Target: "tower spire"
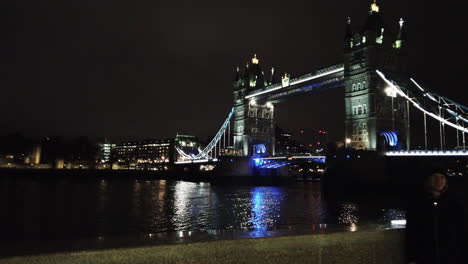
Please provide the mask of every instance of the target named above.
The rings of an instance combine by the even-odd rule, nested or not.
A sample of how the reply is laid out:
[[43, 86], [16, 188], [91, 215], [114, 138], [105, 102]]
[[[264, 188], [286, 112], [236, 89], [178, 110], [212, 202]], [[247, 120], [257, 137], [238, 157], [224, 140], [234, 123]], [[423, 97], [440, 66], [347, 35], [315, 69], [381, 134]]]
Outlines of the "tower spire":
[[236, 67], [236, 73], [234, 81], [237, 82], [239, 81], [241, 77], [240, 76], [240, 71], [239, 67]]
[[351, 25], [351, 19], [349, 16], [347, 19], [345, 34], [345, 51], [349, 51], [353, 46], [353, 35]]
[[345, 39], [352, 38], [352, 33], [351, 22], [351, 18], [349, 17], [348, 16], [346, 26]]
[[259, 62], [258, 58], [257, 60], [257, 56], [255, 53], [254, 56], [252, 59], [252, 63], [254, 64], [258, 64]]
[[379, 11], [379, 7], [376, 2], [377, 2], [377, 0], [373, 0], [373, 3], [371, 5], [371, 13], [375, 12], [378, 13]]
[[271, 72], [269, 84], [272, 85], [270, 84], [274, 83], [275, 79], [275, 70], [273, 66], [271, 69]]
[[405, 40], [406, 42], [406, 37], [405, 28], [403, 27], [404, 23], [403, 17], [402, 19], [401, 17], [398, 23], [399, 23], [399, 28], [398, 33], [396, 37], [396, 39], [393, 46], [398, 49], [402, 48], [402, 45], [403, 47]]

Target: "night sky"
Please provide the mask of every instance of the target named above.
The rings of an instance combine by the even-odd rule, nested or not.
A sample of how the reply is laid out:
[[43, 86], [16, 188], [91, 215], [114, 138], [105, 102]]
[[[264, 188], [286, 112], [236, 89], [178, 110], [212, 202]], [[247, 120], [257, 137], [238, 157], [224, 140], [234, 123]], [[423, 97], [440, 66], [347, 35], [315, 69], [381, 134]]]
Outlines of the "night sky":
[[[175, 136], [176, 132], [202, 136], [214, 135], [232, 106], [232, 85], [236, 65], [243, 68], [255, 52], [266, 74], [273, 65], [279, 74], [287, 72], [294, 76], [316, 70], [342, 61], [344, 32], [346, 17], [350, 15], [354, 28], [360, 28], [370, 8], [370, 0], [246, 1], [159, 1], [155, 0], [99, 1], [28, 1], [7, 4], [2, 7], [2, 16], [7, 21], [2, 23], [1, 58], [0, 99], [2, 115], [0, 134], [18, 131], [32, 137], [48, 135], [106, 137], [113, 139], [128, 138], [167, 138]], [[378, 3], [387, 26], [395, 29], [401, 16], [406, 22], [412, 76], [434, 91], [468, 105], [468, 93], [464, 83], [467, 73], [466, 15], [460, 1], [434, 1], [382, 0]], [[277, 123], [283, 127], [303, 130], [326, 129], [336, 138], [344, 134], [344, 101], [341, 89], [307, 96], [277, 106]]]

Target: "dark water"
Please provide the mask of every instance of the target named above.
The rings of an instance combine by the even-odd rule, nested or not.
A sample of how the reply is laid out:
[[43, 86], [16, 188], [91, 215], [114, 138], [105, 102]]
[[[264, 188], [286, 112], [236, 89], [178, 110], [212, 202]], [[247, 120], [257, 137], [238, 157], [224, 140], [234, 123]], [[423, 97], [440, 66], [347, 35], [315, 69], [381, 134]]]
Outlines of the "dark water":
[[404, 212], [402, 202], [395, 198], [375, 197], [345, 200], [326, 200], [321, 193], [319, 182], [298, 183], [285, 186], [256, 187], [250, 186], [215, 185], [208, 183], [201, 183], [165, 180], [108, 179], [47, 178], [1, 177], [0, 182], [0, 206], [2, 214], [0, 218], [1, 244], [17, 243], [38, 243], [56, 240], [72, 241], [83, 239], [121, 238], [128, 236], [151, 236], [163, 233], [211, 232], [231, 230], [243, 230], [254, 236], [262, 236], [266, 230], [286, 229], [296, 226], [317, 229], [332, 226], [350, 227], [377, 224], [385, 225], [396, 219], [404, 219]]

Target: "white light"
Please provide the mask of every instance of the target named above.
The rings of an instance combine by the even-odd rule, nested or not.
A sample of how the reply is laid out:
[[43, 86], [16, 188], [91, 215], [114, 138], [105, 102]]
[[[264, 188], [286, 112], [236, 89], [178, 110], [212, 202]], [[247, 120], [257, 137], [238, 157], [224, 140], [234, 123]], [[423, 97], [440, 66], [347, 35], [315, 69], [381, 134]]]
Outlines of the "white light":
[[[340, 67], [340, 68], [326, 72], [312, 76], [302, 79], [296, 80], [292, 82], [290, 82], [290, 85], [293, 85], [311, 80], [319, 78], [336, 73], [344, 70], [344, 67]], [[283, 87], [279, 85], [274, 87], [260, 92], [245, 96], [245, 99], [249, 99], [249, 98], [257, 96], [263, 94], [268, 93], [277, 90], [284, 88]]]
[[271, 109], [273, 108], [273, 104], [271, 102], [267, 102], [266, 106]]
[[[461, 126], [448, 121], [424, 109], [416, 102], [411, 99], [396, 86], [385, 77], [380, 71], [376, 70], [377, 74], [390, 86], [394, 88], [398, 94], [399, 95], [403, 97], [407, 100], [411, 102], [416, 108], [437, 120], [445, 124], [450, 126], [463, 132], [468, 133], [468, 129]], [[430, 97], [432, 101], [436, 99], [429, 95], [429, 99]]]
[[[252, 99], [251, 101], [250, 99], [249, 105], [254, 106], [256, 105], [256, 101]], [[247, 98], [247, 97], [246, 96], [246, 98]]]
[[271, 157], [267, 158], [262, 158], [257, 160], [270, 160], [281, 159], [285, 159], [288, 157]]
[[407, 221], [403, 219], [404, 220], [391, 220], [391, 225], [406, 225]]
[[[288, 158], [295, 159], [322, 159], [327, 157], [325, 156], [292, 156]], [[275, 160], [282, 159], [286, 159], [289, 157], [269, 157], [267, 158], [259, 158], [256, 160]]]
[[340, 68], [333, 70], [309, 77], [291, 82], [290, 85], [294, 85], [300, 83], [315, 79], [323, 77], [329, 75], [339, 72], [343, 71], [344, 69], [344, 67], [340, 67]]
[[392, 97], [397, 97], [397, 93], [396, 93], [395, 89], [392, 88], [392, 87], [389, 87], [385, 88], [384, 92], [385, 92], [387, 96]]
[[399, 152], [392, 152], [390, 151], [385, 153], [386, 156], [415, 156], [413, 157], [420, 156], [468, 156], [468, 152], [466, 151], [454, 151], [450, 152], [438, 151], [432, 151], [422, 152], [418, 151], [412, 152], [403, 152], [405, 151]]
[[317, 159], [326, 158], [326, 156], [293, 156], [290, 158], [297, 159]]
[[416, 82], [413, 78], [410, 78], [410, 79], [420, 90], [424, 92], [424, 89], [417, 83]]

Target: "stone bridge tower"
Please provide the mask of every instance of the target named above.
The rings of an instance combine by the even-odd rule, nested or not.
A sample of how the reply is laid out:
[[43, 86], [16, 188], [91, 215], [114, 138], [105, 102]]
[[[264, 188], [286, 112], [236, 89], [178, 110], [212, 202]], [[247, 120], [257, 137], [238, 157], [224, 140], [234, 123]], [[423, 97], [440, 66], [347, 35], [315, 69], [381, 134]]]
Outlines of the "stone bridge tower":
[[348, 146], [356, 149], [375, 150], [381, 150], [409, 148], [409, 142], [408, 109], [406, 103], [393, 92], [377, 75], [376, 70], [380, 70], [387, 76], [404, 86], [406, 78], [406, 39], [402, 20], [394, 27], [398, 30], [392, 33], [385, 25], [379, 11], [379, 7], [374, 0], [369, 15], [360, 31], [353, 31], [351, 27], [351, 19], [347, 20], [345, 39], [344, 71], [345, 99], [345, 134]]
[[238, 67], [234, 83], [234, 105], [233, 124], [234, 148], [243, 156], [267, 156], [274, 155], [275, 151], [274, 116], [274, 107], [272, 103], [266, 102], [258, 102], [254, 100], [248, 100], [244, 97], [251, 91], [259, 89], [271, 84], [265, 80], [264, 73], [259, 65], [259, 61], [255, 54], [250, 63], [247, 64], [244, 73], [240, 73]]

